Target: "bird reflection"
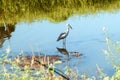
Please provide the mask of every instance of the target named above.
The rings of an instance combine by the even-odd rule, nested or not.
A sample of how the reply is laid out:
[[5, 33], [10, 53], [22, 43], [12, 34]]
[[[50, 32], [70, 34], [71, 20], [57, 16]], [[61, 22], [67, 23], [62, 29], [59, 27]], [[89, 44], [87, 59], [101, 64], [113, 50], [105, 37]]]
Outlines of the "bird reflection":
[[81, 52], [71, 51], [73, 52], [67, 52], [69, 51], [65, 48], [60, 48], [56, 47], [57, 50], [62, 54], [67, 56], [67, 62], [70, 58], [70, 56], [75, 57], [79, 57], [83, 55]]
[[60, 48], [56, 47], [58, 51], [62, 54], [66, 55], [67, 57], [67, 61], [69, 58], [69, 52], [65, 49], [67, 48]]

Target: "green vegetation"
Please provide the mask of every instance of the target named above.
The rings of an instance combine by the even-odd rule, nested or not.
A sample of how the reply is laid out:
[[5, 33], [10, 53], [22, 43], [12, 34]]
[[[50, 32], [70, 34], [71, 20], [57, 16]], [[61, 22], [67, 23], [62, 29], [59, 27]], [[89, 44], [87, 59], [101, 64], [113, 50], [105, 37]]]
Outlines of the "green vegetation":
[[[73, 14], [79, 14], [77, 15], [96, 13], [102, 11], [113, 12], [111, 11], [119, 10], [120, 8], [120, 1], [118, 0], [0, 0], [0, 26], [3, 26], [4, 23], [9, 24], [15, 25], [17, 23], [23, 21], [31, 22], [37, 20], [48, 20], [54, 22], [58, 22], [66, 20], [71, 16], [75, 15]], [[12, 61], [8, 58], [9, 52], [9, 50], [10, 52], [9, 47], [6, 52], [0, 59], [0, 68], [2, 68], [0, 71], [0, 80], [42, 80], [63, 80], [63, 77], [54, 74], [54, 68], [53, 71], [49, 71], [49, 69], [45, 69], [40, 66], [41, 67], [40, 69], [38, 68], [34, 70], [31, 70], [29, 66], [26, 65], [24, 68], [24, 71], [21, 71], [21, 67], [18, 66], [16, 62]], [[107, 49], [103, 52], [105, 52], [107, 58], [113, 66], [114, 67], [116, 71], [112, 77], [107, 76], [97, 65], [97, 67], [99, 74], [98, 80], [120, 80], [120, 58], [119, 60], [120, 54], [120, 43], [112, 40], [110, 39], [108, 34], [106, 30], [104, 29], [106, 37], [106, 43]], [[74, 70], [67, 67], [65, 69], [65, 73], [74, 80], [76, 80], [80, 78], [83, 80], [96, 80], [98, 79], [94, 77], [90, 78], [83, 74], [84, 75], [79, 75], [78, 73], [74, 72]], [[11, 64], [6, 64], [6, 62], [9, 63]], [[54, 66], [55, 65], [51, 66], [54, 67]], [[18, 62], [19, 64], [19, 59]], [[8, 67], [9, 65], [9, 69]]]
[[[24, 60], [25, 57], [23, 51], [18, 55], [20, 55], [23, 57], [17, 56], [17, 57], [13, 59], [8, 57], [10, 53], [10, 46], [7, 47], [9, 48], [7, 48], [5, 53], [1, 55], [0, 60], [0, 73], [3, 73], [1, 74], [0, 75], [0, 80], [69, 80], [68, 76], [71, 76], [71, 78], [76, 79], [77, 79], [77, 74], [71, 69], [70, 69], [67, 67], [64, 68], [65, 72], [66, 73], [60, 72], [62, 71], [56, 68], [55, 67], [56, 64], [60, 64], [61, 62], [62, 61], [57, 61], [52, 64], [48, 63], [47, 64], [49, 65], [44, 64], [47, 62], [42, 62], [41, 60], [41, 63], [36, 67], [34, 66], [38, 64], [34, 62], [36, 61], [35, 59], [34, 57], [33, 59], [34, 55], [33, 53], [32, 60], [31, 59], [29, 64], [25, 58], [25, 63], [24, 62], [23, 58]], [[20, 67], [19, 62], [20, 64], [23, 63], [22, 65], [23, 65], [25, 66], [21, 66]], [[59, 72], [57, 73], [58, 75], [55, 74], [55, 72]], [[23, 61], [21, 63], [21, 58]], [[23, 64], [27, 64], [25, 65]]]
[[[19, 55], [15, 60], [16, 61], [14, 61], [7, 57], [10, 53], [10, 47], [8, 46], [7, 50], [6, 48], [6, 53], [3, 54], [0, 59], [0, 68], [3, 68], [0, 71], [1, 75], [0, 73], [0, 79], [3, 80], [64, 80], [66, 79], [62, 77], [62, 76], [54, 74], [55, 70], [54, 66], [56, 65], [54, 64], [60, 64], [60, 62], [59, 61], [52, 64], [49, 64], [46, 70], [43, 66], [39, 66], [39, 68], [35, 68], [34, 70], [31, 70], [31, 66], [27, 65], [24, 66], [24, 68], [22, 68], [19, 66], [17, 65], [20, 63], [20, 59]], [[106, 38], [106, 50], [104, 50], [104, 52], [108, 60], [112, 65], [115, 70], [115, 72], [112, 76], [112, 77], [109, 76], [102, 71], [98, 65], [96, 65], [98, 72], [97, 77], [93, 76], [94, 77], [88, 77], [86, 74], [80, 75], [75, 70], [68, 67], [64, 67], [65, 73], [62, 74], [66, 74], [71, 80], [80, 80], [78, 79], [85, 80], [120, 80], [120, 57], [119, 59], [120, 55], [120, 42], [115, 41], [111, 40], [108, 33], [106, 29], [104, 28], [103, 30], [105, 34]], [[24, 53], [22, 52], [19, 54], [24, 56]], [[54, 69], [50, 70], [51, 66]], [[30, 65], [32, 64], [31, 62]], [[9, 63], [11, 64], [8, 64]]]
[[3, 25], [4, 21], [7, 24], [14, 24], [23, 21], [31, 22], [35, 20], [42, 20], [46, 19], [54, 22], [58, 22], [63, 21], [67, 19], [71, 16], [75, 14], [80, 14], [78, 15], [94, 13], [101, 11], [114, 11], [119, 9], [120, 7], [120, 1], [118, 0], [0, 0], [0, 25]]
[[116, 71], [112, 77], [111, 78], [107, 76], [106, 75], [106, 79], [104, 80], [120, 80], [120, 42], [111, 40], [108, 33], [106, 29], [104, 27], [103, 31], [105, 32], [106, 40], [106, 47], [107, 49], [103, 52], [105, 53], [108, 60], [112, 65], [113, 67]]

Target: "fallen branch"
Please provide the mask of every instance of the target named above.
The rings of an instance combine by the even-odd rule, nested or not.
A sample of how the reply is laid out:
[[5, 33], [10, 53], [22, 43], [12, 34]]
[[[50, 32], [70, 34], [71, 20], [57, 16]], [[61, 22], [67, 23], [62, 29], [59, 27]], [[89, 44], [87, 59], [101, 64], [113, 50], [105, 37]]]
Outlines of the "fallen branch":
[[[56, 68], [52, 69], [54, 68], [49, 68], [49, 70], [55, 70], [53, 71], [67, 80], [70, 80], [69, 77], [60, 70]], [[44, 64], [43, 65], [40, 61], [36, 60], [34, 60], [43, 66], [48, 69], [48, 66]]]

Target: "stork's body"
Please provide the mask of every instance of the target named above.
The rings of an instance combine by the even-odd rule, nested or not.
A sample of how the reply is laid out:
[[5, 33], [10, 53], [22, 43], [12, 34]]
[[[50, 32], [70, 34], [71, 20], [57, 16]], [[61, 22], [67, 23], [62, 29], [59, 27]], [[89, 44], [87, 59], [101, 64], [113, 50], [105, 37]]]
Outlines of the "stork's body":
[[63, 45], [65, 45], [66, 41], [66, 37], [68, 36], [70, 28], [72, 29], [71, 25], [69, 24], [65, 25], [67, 26], [67, 30], [66, 31], [61, 33], [57, 39], [57, 41], [59, 41], [63, 39]]

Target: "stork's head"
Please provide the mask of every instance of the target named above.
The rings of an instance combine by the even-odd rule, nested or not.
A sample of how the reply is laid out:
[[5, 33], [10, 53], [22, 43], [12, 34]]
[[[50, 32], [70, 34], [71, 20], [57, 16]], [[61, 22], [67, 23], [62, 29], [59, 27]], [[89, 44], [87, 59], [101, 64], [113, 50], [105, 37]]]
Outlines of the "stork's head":
[[72, 28], [70, 24], [66, 24], [67, 27], [72, 29]]

